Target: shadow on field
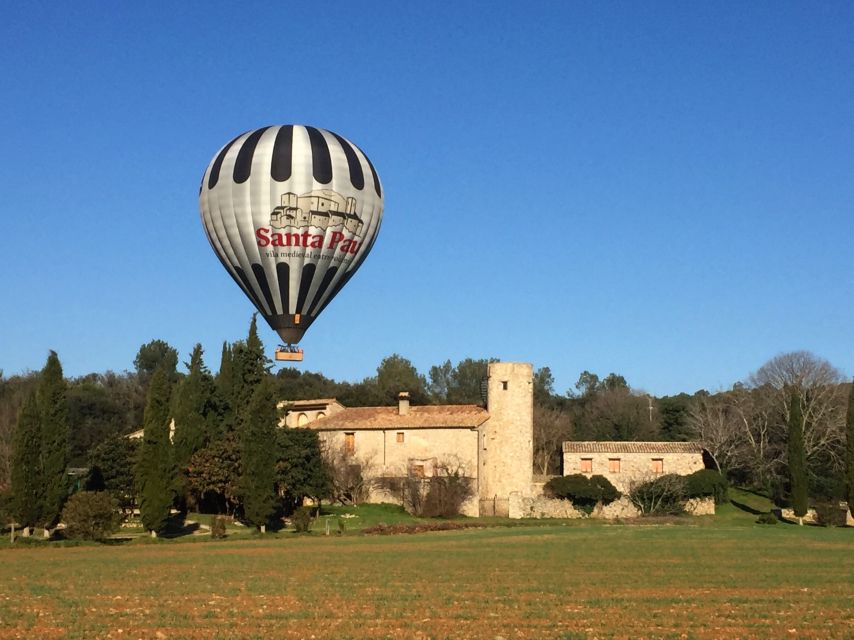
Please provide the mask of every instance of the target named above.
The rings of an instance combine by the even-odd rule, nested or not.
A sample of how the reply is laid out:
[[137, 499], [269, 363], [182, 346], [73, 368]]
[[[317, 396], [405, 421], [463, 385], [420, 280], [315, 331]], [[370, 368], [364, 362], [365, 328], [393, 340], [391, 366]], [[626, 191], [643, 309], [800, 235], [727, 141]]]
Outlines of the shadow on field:
[[737, 508], [743, 511], [753, 515], [759, 515], [766, 512], [754, 508], [750, 506], [732, 499], [731, 498], [730, 503]]
[[168, 522], [165, 530], [160, 537], [169, 539], [191, 535], [200, 530], [201, 526], [198, 522], [186, 522], [179, 516], [173, 516]]

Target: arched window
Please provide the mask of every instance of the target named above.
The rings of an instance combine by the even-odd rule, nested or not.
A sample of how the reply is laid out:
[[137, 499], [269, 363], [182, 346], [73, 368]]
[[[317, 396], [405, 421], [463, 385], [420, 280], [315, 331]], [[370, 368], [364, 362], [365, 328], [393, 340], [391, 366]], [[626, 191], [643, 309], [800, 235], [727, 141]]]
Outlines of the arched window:
[[323, 412], [321, 411], [317, 413], [316, 419], [321, 419], [327, 416], [326, 415], [324, 412]]
[[309, 421], [308, 417], [306, 413], [300, 413], [297, 418], [297, 425], [298, 427], [302, 427], [306, 425]]

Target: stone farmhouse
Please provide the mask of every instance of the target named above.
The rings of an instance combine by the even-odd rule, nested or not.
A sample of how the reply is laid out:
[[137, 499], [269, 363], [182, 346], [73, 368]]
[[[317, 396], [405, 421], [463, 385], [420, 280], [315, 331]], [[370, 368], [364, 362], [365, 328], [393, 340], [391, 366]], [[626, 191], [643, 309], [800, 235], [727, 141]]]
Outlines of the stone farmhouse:
[[[459, 470], [476, 487], [475, 496], [463, 505], [462, 513], [472, 516], [530, 517], [535, 513], [565, 516], [564, 505], [542, 505], [542, 483], [535, 483], [533, 476], [533, 367], [527, 363], [497, 362], [488, 364], [486, 405], [441, 405], [411, 406], [408, 392], [401, 392], [397, 407], [346, 407], [334, 399], [282, 401], [279, 406], [286, 412], [279, 425], [288, 428], [303, 427], [318, 431], [323, 449], [359, 467], [370, 488], [368, 502], [399, 502], [399, 497], [389, 492], [379, 480], [385, 478], [428, 478], [442, 473], [444, 468]], [[633, 482], [648, 480], [665, 473], [689, 474], [704, 467], [703, 448], [697, 443], [654, 442], [564, 442], [563, 447], [563, 474], [598, 474], [607, 477], [621, 493], [627, 491]]]
[[[532, 485], [533, 429], [533, 372], [530, 363], [490, 363], [488, 368], [486, 408], [476, 405], [445, 405], [411, 406], [408, 393], [401, 393], [397, 407], [367, 407], [345, 408], [333, 399], [286, 403], [285, 425], [289, 427], [303, 426], [318, 431], [322, 445], [327, 451], [340, 452], [361, 466], [363, 474], [372, 478], [393, 477], [432, 477], [445, 465], [461, 471], [476, 487], [475, 497], [462, 506], [466, 515], [509, 515], [510, 496], [514, 493], [530, 493]], [[393, 501], [394, 497], [377, 486], [372, 486], [369, 501]]]

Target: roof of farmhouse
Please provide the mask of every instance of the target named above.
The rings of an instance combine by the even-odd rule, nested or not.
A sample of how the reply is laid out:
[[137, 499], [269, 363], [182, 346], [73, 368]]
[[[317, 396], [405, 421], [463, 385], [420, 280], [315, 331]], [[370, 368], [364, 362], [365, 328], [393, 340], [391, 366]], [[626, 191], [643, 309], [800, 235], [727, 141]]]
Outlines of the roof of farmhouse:
[[476, 428], [489, 418], [489, 413], [478, 405], [427, 405], [427, 406], [411, 406], [406, 413], [400, 413], [398, 406], [382, 407], [363, 407], [347, 408], [337, 414], [315, 420], [306, 425], [309, 428], [319, 430], [406, 429], [429, 428]]
[[584, 454], [591, 453], [635, 453], [668, 454], [672, 453], [683, 454], [701, 454], [703, 449], [700, 443], [694, 442], [615, 442], [589, 441], [565, 441], [563, 445], [563, 452]]

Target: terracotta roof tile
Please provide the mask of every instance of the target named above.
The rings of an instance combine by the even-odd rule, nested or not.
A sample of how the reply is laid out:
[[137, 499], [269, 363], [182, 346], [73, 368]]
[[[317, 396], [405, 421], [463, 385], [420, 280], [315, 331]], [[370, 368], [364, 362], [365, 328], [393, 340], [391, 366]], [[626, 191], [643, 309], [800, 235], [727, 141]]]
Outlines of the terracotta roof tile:
[[347, 408], [339, 413], [309, 422], [306, 427], [318, 430], [336, 430], [351, 429], [355, 430], [401, 428], [476, 428], [489, 418], [488, 412], [478, 405], [428, 405], [426, 406], [412, 406], [407, 414], [400, 416], [397, 406], [385, 407], [367, 407]]
[[611, 441], [607, 442], [601, 441], [568, 441], [563, 443], [563, 453], [650, 453], [654, 454], [677, 453], [684, 453], [697, 454], [702, 453], [703, 449], [700, 443], [694, 442], [617, 442]]

